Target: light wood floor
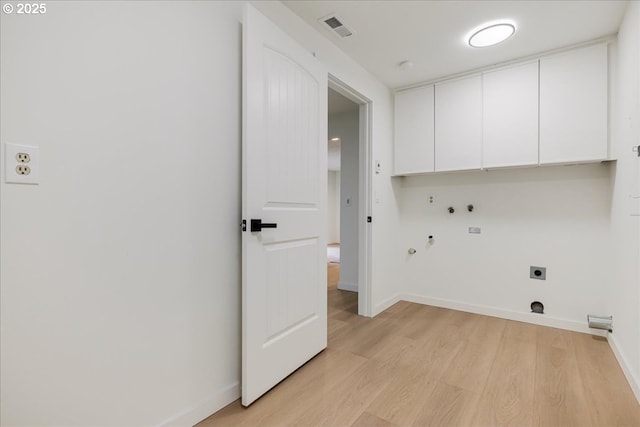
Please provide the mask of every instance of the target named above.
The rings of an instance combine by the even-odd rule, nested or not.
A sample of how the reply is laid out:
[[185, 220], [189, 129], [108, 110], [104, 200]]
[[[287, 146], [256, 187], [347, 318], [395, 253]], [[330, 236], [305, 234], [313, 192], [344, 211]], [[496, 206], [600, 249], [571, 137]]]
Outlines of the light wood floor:
[[236, 401], [202, 422], [199, 426], [347, 426], [370, 427], [419, 426], [640, 426], [640, 409], [606, 341], [589, 335], [410, 303], [399, 302], [374, 319], [357, 317], [357, 294], [336, 290], [338, 263], [329, 272], [329, 344], [327, 349], [309, 362], [248, 408], [244, 408]]

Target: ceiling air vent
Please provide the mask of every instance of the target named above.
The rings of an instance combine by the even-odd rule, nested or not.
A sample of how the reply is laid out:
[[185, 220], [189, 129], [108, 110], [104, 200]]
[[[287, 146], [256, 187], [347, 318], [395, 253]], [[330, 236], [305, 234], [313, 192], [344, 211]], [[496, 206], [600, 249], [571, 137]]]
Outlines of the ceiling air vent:
[[351, 36], [353, 33], [350, 29], [346, 27], [340, 19], [334, 14], [332, 14], [318, 20], [324, 25], [331, 31], [339, 36], [339, 37], [344, 38]]

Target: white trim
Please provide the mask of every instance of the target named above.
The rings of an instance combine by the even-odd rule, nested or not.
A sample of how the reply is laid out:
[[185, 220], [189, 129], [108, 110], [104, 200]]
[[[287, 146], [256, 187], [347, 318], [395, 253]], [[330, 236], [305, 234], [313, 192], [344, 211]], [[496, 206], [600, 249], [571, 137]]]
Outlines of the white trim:
[[236, 400], [240, 398], [240, 383], [237, 381], [220, 390], [214, 394], [202, 400], [180, 413], [158, 424], [157, 427], [190, 427], [205, 419]]
[[466, 303], [462, 302], [411, 294], [400, 295], [400, 299], [411, 302], [478, 314], [501, 318], [544, 326], [601, 336], [606, 336], [606, 331], [596, 330], [587, 327], [586, 321], [581, 322], [544, 315], [526, 312], [521, 312], [493, 307]]
[[400, 301], [404, 299], [405, 298], [401, 298], [401, 295], [397, 294], [385, 300], [379, 304], [375, 306], [372, 316], [372, 317], [376, 316], [388, 308]]
[[609, 333], [607, 337], [608, 342], [610, 347], [616, 358], [636, 398], [636, 399], [640, 405], [640, 382], [634, 375], [626, 358], [622, 352], [613, 333]]
[[347, 291], [354, 292], [358, 292], [358, 285], [353, 283], [345, 282], [340, 281], [337, 286], [337, 289]]

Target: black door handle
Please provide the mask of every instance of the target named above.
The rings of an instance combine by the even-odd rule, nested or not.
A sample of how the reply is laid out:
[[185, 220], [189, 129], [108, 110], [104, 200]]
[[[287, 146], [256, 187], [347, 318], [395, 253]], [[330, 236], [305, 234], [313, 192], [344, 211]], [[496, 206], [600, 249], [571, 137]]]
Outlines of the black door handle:
[[277, 223], [262, 223], [262, 219], [251, 219], [251, 229], [250, 227], [251, 232], [258, 232], [262, 231], [263, 228], [277, 228]]

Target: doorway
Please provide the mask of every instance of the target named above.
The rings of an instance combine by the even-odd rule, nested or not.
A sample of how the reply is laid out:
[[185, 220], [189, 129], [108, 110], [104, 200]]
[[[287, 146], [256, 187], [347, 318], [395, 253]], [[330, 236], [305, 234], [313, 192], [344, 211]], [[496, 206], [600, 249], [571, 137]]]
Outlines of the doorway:
[[370, 291], [370, 224], [367, 219], [371, 216], [370, 196], [370, 123], [371, 101], [334, 77], [330, 75], [328, 94], [328, 237], [328, 279], [335, 284], [337, 292], [350, 293], [352, 298], [357, 304], [353, 309], [358, 315], [371, 316]]

